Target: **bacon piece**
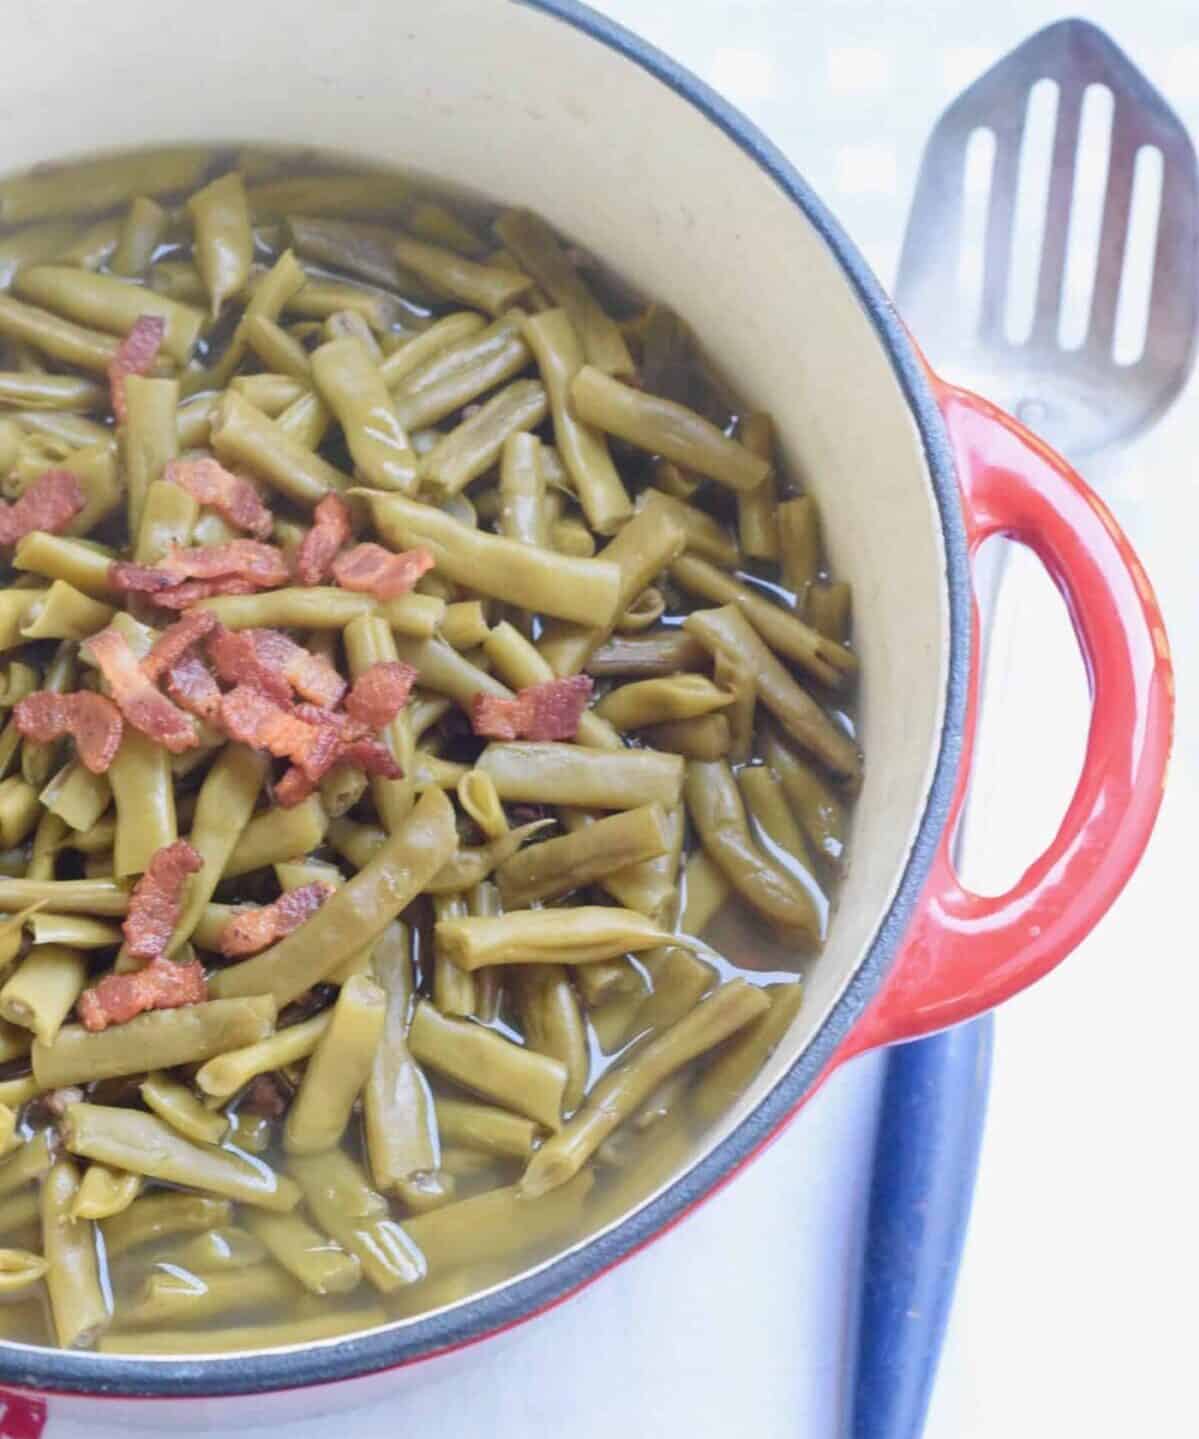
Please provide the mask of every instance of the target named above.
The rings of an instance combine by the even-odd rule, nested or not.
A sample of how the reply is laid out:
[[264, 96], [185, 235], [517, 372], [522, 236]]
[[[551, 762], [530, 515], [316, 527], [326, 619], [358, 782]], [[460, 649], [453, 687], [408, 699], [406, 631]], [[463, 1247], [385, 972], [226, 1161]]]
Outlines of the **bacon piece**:
[[110, 626], [86, 641], [86, 647], [111, 690], [113, 699], [127, 721], [173, 753], [180, 753], [197, 745], [199, 739], [189, 718], [158, 690], [144, 672], [123, 634]]
[[198, 656], [189, 655], [177, 663], [166, 675], [166, 688], [171, 698], [182, 708], [211, 723], [219, 722], [221, 714], [221, 691], [210, 673]]
[[260, 628], [246, 631], [251, 637], [258, 660], [284, 677], [295, 691], [313, 704], [330, 709], [339, 703], [346, 691], [346, 681], [326, 659], [312, 653], [277, 630]]
[[80, 759], [89, 771], [98, 774], [106, 772], [116, 755], [124, 731], [120, 710], [109, 699], [95, 692], [83, 691], [66, 694], [39, 691], [20, 700], [14, 708], [13, 717], [17, 729], [22, 736], [39, 743], [48, 743], [68, 734], [74, 738]]
[[197, 611], [186, 615], [163, 631], [142, 663], [143, 672], [153, 681], [157, 682], [162, 675], [175, 667], [195, 645], [217, 626], [216, 616], [207, 611]]
[[231, 738], [265, 750], [278, 757], [291, 759], [311, 778], [318, 780], [334, 762], [339, 744], [338, 736], [332, 728], [310, 724], [277, 704], [251, 685], [241, 684], [221, 698], [221, 722]]
[[108, 368], [112, 405], [118, 423], [123, 423], [127, 416], [124, 381], [127, 375], [144, 375], [150, 372], [154, 365], [165, 334], [166, 323], [162, 316], [142, 315], [136, 321], [120, 345]]
[[301, 702], [293, 706], [293, 713], [311, 724], [328, 726], [334, 729], [342, 741], [351, 742], [368, 736], [369, 732], [361, 723], [342, 711], [325, 708], [317, 705]]
[[301, 543], [296, 559], [296, 575], [302, 585], [311, 586], [323, 584], [328, 577], [336, 556], [351, 537], [351, 513], [348, 505], [339, 495], [331, 494], [324, 497], [315, 507], [313, 524]]
[[592, 691], [593, 679], [585, 674], [558, 679], [521, 689], [514, 698], [499, 697], [478, 693], [472, 698], [471, 721], [475, 735], [498, 739], [560, 740], [573, 738]]
[[422, 576], [435, 566], [434, 556], [428, 549], [420, 548], [396, 554], [375, 543], [363, 543], [341, 553], [333, 562], [333, 575], [339, 585], [351, 591], [368, 593], [380, 600], [387, 600], [409, 593]]
[[186, 611], [202, 600], [218, 596], [255, 594], [260, 588], [252, 582], [233, 575], [210, 580], [191, 580], [162, 591], [152, 596], [152, 602], [161, 608], [176, 611]]
[[276, 670], [261, 660], [252, 631], [233, 631], [219, 625], [206, 642], [206, 653], [219, 678], [232, 685], [247, 684], [259, 690], [279, 705], [285, 707], [289, 705], [292, 697], [292, 689], [286, 678]]
[[146, 1010], [171, 1008], [203, 1002], [207, 997], [207, 987], [202, 964], [197, 959], [178, 964], [159, 955], [144, 969], [123, 974], [108, 974], [93, 987], [82, 991], [77, 1006], [82, 1026], [93, 1032], [124, 1023]]
[[391, 722], [407, 702], [417, 676], [417, 670], [409, 664], [398, 662], [377, 662], [364, 671], [354, 683], [345, 700], [345, 712], [371, 732], [377, 732]]
[[242, 957], [257, 953], [294, 931], [317, 911], [334, 890], [334, 886], [324, 881], [315, 881], [299, 887], [266, 906], [241, 909], [226, 923], [219, 937], [219, 951], [227, 957]]
[[273, 785], [273, 801], [279, 808], [288, 809], [294, 807], [309, 797], [316, 788], [317, 782], [306, 774], [299, 766], [292, 765], [284, 774], [278, 782]]
[[233, 576], [252, 582], [259, 588], [273, 588], [286, 584], [291, 577], [285, 556], [278, 547], [250, 539], [235, 539], [222, 545], [195, 547], [172, 546], [156, 567], [167, 574], [173, 585], [191, 579], [210, 580]]
[[386, 745], [375, 739], [366, 738], [342, 743], [336, 758], [336, 763], [347, 764], [360, 769], [370, 775], [388, 779], [398, 779], [403, 777], [403, 771]]
[[42, 473], [12, 505], [0, 503], [0, 544], [11, 545], [36, 529], [58, 534], [85, 508], [86, 498], [79, 480], [70, 470], [50, 469]]
[[165, 468], [165, 479], [181, 487], [200, 504], [214, 509], [232, 525], [264, 541], [270, 534], [273, 524], [272, 515], [249, 480], [230, 471], [212, 457], [169, 461]]
[[203, 857], [185, 840], [178, 840], [155, 851], [145, 871], [134, 887], [125, 919], [122, 926], [128, 952], [134, 958], [148, 962], [165, 957], [167, 946], [182, 911], [184, 889], [188, 877], [203, 868]]

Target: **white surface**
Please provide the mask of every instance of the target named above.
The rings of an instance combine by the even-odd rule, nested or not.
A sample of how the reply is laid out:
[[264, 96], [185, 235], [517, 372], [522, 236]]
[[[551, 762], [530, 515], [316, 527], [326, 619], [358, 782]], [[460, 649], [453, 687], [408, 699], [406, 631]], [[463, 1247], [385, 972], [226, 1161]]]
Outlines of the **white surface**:
[[[1194, 1222], [1199, 1200], [1192, 1159], [1193, 1029], [1199, 986], [1179, 896], [1192, 887], [1199, 733], [1191, 717], [1199, 644], [1194, 615], [1199, 496], [1195, 386], [1163, 424], [1105, 477], [1105, 490], [1138, 546], [1165, 606], [1180, 676], [1180, 732], [1166, 806], [1147, 862], [1105, 925], [1061, 971], [1007, 1007], [1001, 1018], [990, 1120], [961, 1288], [928, 1430], [928, 1439], [1010, 1439], [1014, 1435], [1194, 1434], [1189, 1345], [1197, 1270]], [[617, 1434], [828, 1439], [843, 1433], [842, 1377], [878, 1065], [871, 1059], [837, 1078], [757, 1165], [674, 1234], [495, 1352], [479, 1349], [469, 1383], [429, 1384], [380, 1408], [337, 1419], [345, 1439], [410, 1432], [508, 1439], [560, 1432], [581, 1439]], [[995, 57], [1070, 7], [1018, 1], [984, 7], [955, 0], [828, 0], [819, 8], [783, 0], [609, 0], [600, 6], [710, 80], [762, 125], [830, 203], [886, 281], [892, 277], [921, 143], [943, 105]], [[1057, 609], [1031, 578], [1009, 611], [1014, 643], [1027, 665], [996, 723], [1017, 737], [990, 783], [986, 852], [975, 863], [992, 873], [1033, 855], [1032, 827], [1051, 830], [1071, 775], [1070, 724], [1079, 717], [1077, 677]], [[1199, 132], [1199, 62], [1191, 8], [1176, 0], [1104, 0], [1089, 7]], [[52, 1423], [50, 1439], [99, 1439], [99, 1428]], [[329, 1433], [329, 1421], [289, 1427], [295, 1439]]]

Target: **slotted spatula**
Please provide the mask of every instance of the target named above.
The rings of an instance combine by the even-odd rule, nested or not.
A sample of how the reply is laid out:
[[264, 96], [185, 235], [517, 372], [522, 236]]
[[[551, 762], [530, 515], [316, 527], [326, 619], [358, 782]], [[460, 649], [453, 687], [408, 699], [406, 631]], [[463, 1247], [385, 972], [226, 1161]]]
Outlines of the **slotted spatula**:
[[[1193, 365], [1199, 297], [1199, 181], [1191, 138], [1159, 93], [1101, 30], [1082, 20], [1066, 20], [1040, 31], [989, 70], [945, 110], [926, 145], [904, 240], [896, 289], [898, 307], [940, 374], [986, 393], [1074, 460], [1125, 444], [1155, 421], [1183, 387]], [[915, 1439], [922, 1431], [955, 1283], [974, 1183], [986, 1105], [993, 1027], [990, 1017], [892, 1050], [885, 1075], [869, 1212], [850, 1433], [854, 1439]], [[1090, 85], [1106, 86], [1113, 98], [1110, 149], [1086, 332], [1080, 347], [1065, 349], [1059, 338], [1071, 222], [1076, 219], [1075, 177], [1084, 94]], [[1005, 324], [1022, 175], [1021, 154], [1031, 91], [1044, 78], [1057, 83], [1058, 99], [1047, 190], [1031, 332], [1018, 344], [1008, 338]], [[1130, 226], [1136, 153], [1146, 144], [1161, 152], [1162, 184], [1143, 348], [1132, 364], [1117, 363], [1114, 341]], [[994, 134], [994, 154], [982, 244], [980, 304], [960, 292], [965, 231], [967, 145], [980, 128]], [[1003, 574], [1004, 548], [991, 545], [975, 575], [984, 632], [984, 692], [988, 680], [986, 634]]]

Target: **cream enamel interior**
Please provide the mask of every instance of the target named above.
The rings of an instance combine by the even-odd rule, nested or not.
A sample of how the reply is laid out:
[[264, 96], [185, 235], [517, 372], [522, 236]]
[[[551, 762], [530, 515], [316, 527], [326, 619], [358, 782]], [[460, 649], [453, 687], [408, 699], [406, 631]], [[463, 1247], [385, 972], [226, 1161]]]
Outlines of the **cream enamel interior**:
[[942, 535], [919, 435], [880, 339], [833, 255], [800, 211], [736, 144], [686, 101], [630, 61], [549, 16], [494, 0], [443, 0], [436, 6], [365, 2], [324, 10], [265, 0], [238, 8], [236, 26], [222, 23], [209, 5], [170, 6], [150, 16], [141, 0], [108, 0], [104, 5], [11, 6], [0, 63], [0, 174], [55, 158], [156, 143], [305, 142], [384, 164], [418, 168], [489, 195], [535, 208], [642, 288], [681, 311], [745, 394], [774, 412], [787, 461], [821, 502], [833, 566], [855, 586], [855, 635], [865, 675], [860, 714], [868, 773], [857, 809], [852, 863], [827, 952], [812, 969], [801, 1023], [710, 1144], [724, 1136], [791, 1063], [829, 1011], [861, 961], [894, 894], [925, 802], [939, 741], [946, 692], [949, 623]]

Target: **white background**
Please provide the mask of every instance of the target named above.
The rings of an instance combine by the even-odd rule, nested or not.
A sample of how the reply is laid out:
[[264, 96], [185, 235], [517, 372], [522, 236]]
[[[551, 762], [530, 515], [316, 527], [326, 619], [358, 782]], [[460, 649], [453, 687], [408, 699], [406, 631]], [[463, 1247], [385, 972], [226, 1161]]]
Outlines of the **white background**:
[[[1146, 863], [1107, 922], [1062, 970], [1006, 1008], [999, 1021], [992, 1105], [962, 1281], [928, 1428], [928, 1439], [1141, 1435], [1169, 1439], [1197, 1432], [1192, 1383], [1198, 1189], [1194, 1175], [1195, 1018], [1199, 1005], [1193, 921], [1183, 899], [1195, 892], [1196, 740], [1191, 704], [1199, 662], [1196, 611], [1199, 415], [1193, 387], [1158, 430], [1096, 476], [1134, 539], [1164, 602], [1180, 675], [1180, 731], [1165, 809]], [[578, 1439], [615, 1435], [831, 1439], [844, 1433], [844, 1378], [878, 1066], [871, 1058], [838, 1077], [761, 1161], [676, 1233], [561, 1309], [446, 1372], [426, 1367], [393, 1402], [335, 1420], [345, 1438], [413, 1433], [503, 1439], [559, 1433]], [[822, 5], [784, 0], [607, 0], [598, 7], [659, 45], [725, 93], [765, 129], [823, 195], [889, 285], [923, 139], [946, 102], [999, 55], [1069, 8], [1023, 0], [983, 5], [974, 0], [832, 0]], [[989, 820], [973, 854], [973, 874], [1007, 875], [1045, 839], [1062, 807], [1082, 705], [1078, 673], [1056, 604], [1020, 570], [1003, 631], [1019, 661], [991, 715], [997, 738], [982, 784]], [[1193, 5], [1180, 0], [1103, 0], [1088, 7], [1199, 131], [1199, 40]], [[96, 1439], [99, 1429], [52, 1421], [50, 1439]], [[328, 1434], [331, 1420], [288, 1426], [295, 1439]]]

